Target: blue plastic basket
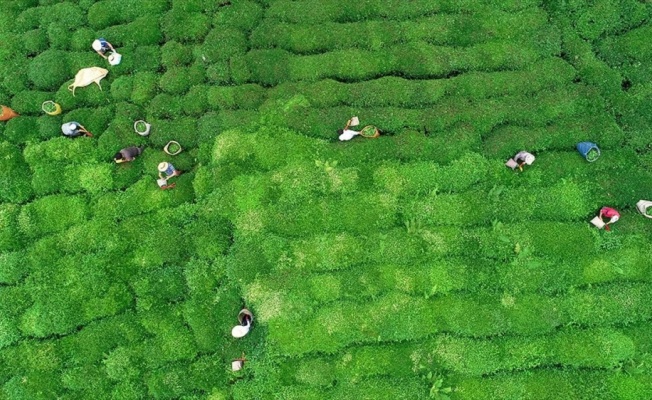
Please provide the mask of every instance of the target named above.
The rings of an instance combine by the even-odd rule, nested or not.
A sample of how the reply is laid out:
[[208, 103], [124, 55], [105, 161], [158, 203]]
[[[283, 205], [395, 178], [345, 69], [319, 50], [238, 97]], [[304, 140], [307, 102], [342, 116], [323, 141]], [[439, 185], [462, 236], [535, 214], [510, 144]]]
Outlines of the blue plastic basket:
[[[595, 143], [589, 142], [581, 142], [576, 145], [576, 147], [579, 152], [587, 161], [592, 162], [597, 160], [600, 156], [600, 151], [598, 147]], [[597, 152], [597, 157], [591, 160], [588, 159], [588, 155], [591, 150], [596, 150]]]

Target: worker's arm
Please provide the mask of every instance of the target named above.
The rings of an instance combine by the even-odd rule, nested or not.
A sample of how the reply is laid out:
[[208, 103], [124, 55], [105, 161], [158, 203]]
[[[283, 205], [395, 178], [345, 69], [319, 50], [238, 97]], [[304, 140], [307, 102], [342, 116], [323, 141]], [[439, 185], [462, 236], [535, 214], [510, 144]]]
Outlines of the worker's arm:
[[106, 59], [107, 59], [107, 55], [106, 57], [102, 52], [96, 50], [96, 53], [100, 55], [102, 57]]
[[115, 52], [115, 50], [111, 43], [107, 42], [106, 42], [110, 49], [114, 52]]
[[84, 126], [80, 125], [79, 130], [87, 136], [90, 137], [94, 136], [84, 127]]

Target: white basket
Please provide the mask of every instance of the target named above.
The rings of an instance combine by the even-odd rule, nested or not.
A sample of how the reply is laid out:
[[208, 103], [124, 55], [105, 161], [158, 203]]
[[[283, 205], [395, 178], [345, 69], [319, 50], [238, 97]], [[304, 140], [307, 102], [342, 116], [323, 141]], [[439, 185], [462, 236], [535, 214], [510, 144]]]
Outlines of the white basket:
[[349, 122], [349, 126], [358, 126], [360, 123], [359, 118], [356, 116], [355, 116], [351, 118]]
[[[145, 136], [149, 135], [151, 127], [151, 124], [148, 123], [143, 120], [139, 120], [134, 122], [134, 128], [135, 132], [141, 136]], [[141, 122], [145, 124], [145, 129], [144, 131], [140, 131], [137, 129], [137, 125]]]
[[640, 200], [640, 201], [636, 203], [637, 210], [644, 216], [648, 218], [652, 218], [652, 214], [651, 216], [648, 212], [648, 209], [652, 207], [652, 201], [642, 200]]
[[163, 187], [163, 186], [167, 185], [167, 180], [165, 179], [157, 179], [157, 183], [159, 187]]
[[595, 216], [590, 222], [599, 229], [602, 229], [606, 224], [601, 220], [599, 216]]
[[109, 64], [113, 66], [118, 65], [120, 64], [122, 56], [120, 55], [122, 54], [116, 53], [114, 52], [108, 56], [108, 60]]
[[[178, 142], [174, 141], [169, 141], [165, 146], [163, 150], [166, 153], [169, 155], [175, 155], [179, 154], [182, 150], [182, 148]], [[169, 146], [173, 144], [176, 144], [179, 148], [176, 152], [172, 152], [169, 150]]]

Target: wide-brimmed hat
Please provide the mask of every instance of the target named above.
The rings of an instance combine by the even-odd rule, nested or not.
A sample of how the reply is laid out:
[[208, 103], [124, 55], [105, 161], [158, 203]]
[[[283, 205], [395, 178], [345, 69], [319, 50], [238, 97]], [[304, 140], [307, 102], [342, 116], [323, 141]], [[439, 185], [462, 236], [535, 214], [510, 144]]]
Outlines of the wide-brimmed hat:
[[527, 154], [525, 157], [525, 160], [524, 160], [527, 165], [532, 165], [532, 164], [535, 160], [535, 156], [531, 154]]
[[167, 162], [162, 162], [158, 164], [158, 171], [163, 172], [164, 172], [168, 169], [169, 165], [169, 163]]
[[92, 44], [92, 48], [97, 51], [100, 51], [102, 49], [102, 45], [99, 39], [95, 39]]
[[232, 336], [235, 338], [240, 338], [244, 336], [249, 332], [250, 326], [248, 325], [245, 326], [241, 325], [236, 325], [232, 330]]

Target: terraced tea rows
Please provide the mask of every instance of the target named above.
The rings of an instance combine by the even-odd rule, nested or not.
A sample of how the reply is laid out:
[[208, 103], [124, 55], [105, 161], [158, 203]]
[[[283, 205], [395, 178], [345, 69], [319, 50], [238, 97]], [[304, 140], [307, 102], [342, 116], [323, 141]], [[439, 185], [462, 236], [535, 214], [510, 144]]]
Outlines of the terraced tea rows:
[[[13, 399], [85, 398], [228, 399], [651, 399], [652, 225], [634, 210], [636, 201], [652, 196], [651, 152], [650, 21], [652, 5], [634, 0], [611, 2], [519, 1], [169, 0], [7, 0], [0, 13], [0, 101], [21, 115], [0, 124], [0, 396]], [[383, 131], [379, 138], [338, 142], [336, 132], [353, 115]], [[77, 70], [95, 65], [109, 69], [101, 87], [67, 89]], [[120, 65], [108, 66], [89, 46], [97, 36], [107, 38], [123, 56]], [[622, 211], [611, 232], [597, 231], [588, 222], [604, 204]], [[172, 190], [159, 191], [155, 182], [160, 161], [170, 161], [182, 172]], [[252, 331], [236, 340], [229, 333], [243, 304], [255, 313]], [[524, 148], [536, 154], [536, 161], [521, 172], [505, 168], [504, 161]], [[59, 138], [61, 123], [78, 120], [94, 134], [93, 138]], [[143, 144], [146, 151], [133, 162], [116, 165], [111, 158], [120, 148]], [[590, 164], [575, 151], [576, 142], [596, 141], [603, 155]], [[44, 115], [40, 105], [49, 99], [62, 105], [62, 115]], [[132, 128], [137, 119], [153, 124], [150, 136], [138, 136]], [[171, 139], [181, 144], [182, 153], [171, 157], [161, 150]], [[230, 371], [231, 360], [246, 358], [242, 370]]]

